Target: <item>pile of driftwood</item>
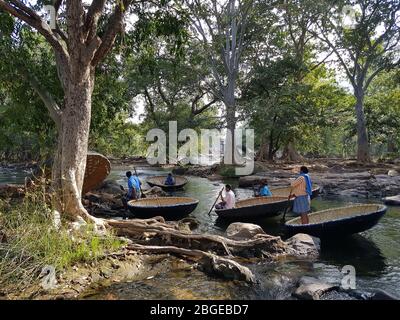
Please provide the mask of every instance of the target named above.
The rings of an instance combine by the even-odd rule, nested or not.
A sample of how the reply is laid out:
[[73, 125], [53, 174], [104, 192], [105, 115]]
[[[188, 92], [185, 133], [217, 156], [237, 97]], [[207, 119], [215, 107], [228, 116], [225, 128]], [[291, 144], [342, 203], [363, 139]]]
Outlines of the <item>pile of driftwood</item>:
[[199, 268], [209, 274], [220, 276], [230, 279], [241, 280], [251, 283], [256, 282], [251, 270], [237, 261], [250, 261], [255, 259], [271, 259], [288, 253], [288, 249], [287, 244], [278, 237], [272, 236], [265, 234], [257, 234], [248, 239], [238, 240], [217, 235], [201, 234], [192, 233], [190, 227], [193, 222], [189, 219], [185, 219], [178, 222], [165, 222], [164, 218], [160, 217], [156, 217], [151, 219], [113, 220], [107, 220], [107, 224], [116, 230], [117, 235], [127, 237], [133, 241], [128, 245], [128, 249], [135, 251], [139, 251], [157, 253], [169, 253], [180, 256], [194, 261], [198, 264]]

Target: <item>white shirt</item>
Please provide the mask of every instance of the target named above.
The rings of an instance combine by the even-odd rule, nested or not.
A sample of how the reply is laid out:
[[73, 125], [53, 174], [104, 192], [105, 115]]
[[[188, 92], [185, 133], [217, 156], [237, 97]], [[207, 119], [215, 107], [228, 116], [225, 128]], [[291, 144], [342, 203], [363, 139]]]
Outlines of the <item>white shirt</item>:
[[226, 203], [225, 208], [226, 209], [231, 209], [235, 207], [235, 196], [232, 190], [225, 192], [225, 194], [224, 199]]

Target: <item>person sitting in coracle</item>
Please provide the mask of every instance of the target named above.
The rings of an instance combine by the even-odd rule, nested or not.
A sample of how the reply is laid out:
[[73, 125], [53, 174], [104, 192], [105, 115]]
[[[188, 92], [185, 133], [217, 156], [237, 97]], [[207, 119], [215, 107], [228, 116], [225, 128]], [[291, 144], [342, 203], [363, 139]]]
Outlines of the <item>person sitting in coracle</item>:
[[164, 183], [166, 185], [175, 185], [175, 180], [173, 176], [172, 177], [172, 173], [168, 173], [168, 175]]
[[270, 190], [269, 191], [268, 182], [265, 178], [262, 182], [261, 186], [259, 190], [259, 194], [257, 195], [262, 196], [272, 196], [272, 194]]
[[216, 209], [231, 209], [235, 207], [235, 195], [233, 191], [232, 190], [231, 185], [227, 184], [225, 187], [225, 196], [222, 195], [222, 189], [220, 193], [220, 194], [222, 201], [215, 206]]

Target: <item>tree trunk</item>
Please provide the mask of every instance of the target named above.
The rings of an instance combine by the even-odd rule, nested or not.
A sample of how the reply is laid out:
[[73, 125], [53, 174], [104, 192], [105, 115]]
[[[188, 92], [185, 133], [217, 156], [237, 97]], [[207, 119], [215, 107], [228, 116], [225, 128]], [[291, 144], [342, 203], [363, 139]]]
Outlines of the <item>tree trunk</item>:
[[357, 160], [361, 162], [369, 162], [370, 160], [369, 144], [365, 118], [363, 102], [364, 102], [364, 93], [362, 89], [355, 89], [356, 100], [355, 109], [356, 113], [357, 125]]
[[398, 152], [398, 148], [396, 144], [396, 137], [392, 135], [391, 135], [389, 139], [388, 138], [387, 152], [390, 153], [396, 153]]
[[72, 76], [65, 91], [65, 108], [62, 115], [57, 152], [54, 160], [52, 173], [53, 179], [53, 187], [56, 194], [56, 209], [71, 218], [75, 218], [79, 215], [92, 220], [83, 206], [81, 200], [86, 163], [89, 134], [91, 113], [91, 100], [94, 84], [94, 69], [91, 67], [87, 67], [88, 71], [80, 73], [78, 78]]
[[289, 142], [286, 146], [284, 150], [282, 158], [288, 161], [299, 162], [303, 160], [303, 158], [297, 151], [294, 146], [292, 142]]
[[224, 159], [225, 164], [236, 164], [236, 160], [238, 157], [234, 155], [238, 153], [236, 151], [235, 140], [236, 118], [235, 112], [236, 110], [235, 97], [234, 95], [235, 87], [234, 83], [236, 81], [231, 77], [228, 81], [228, 85], [225, 91], [224, 98], [224, 102], [226, 110], [226, 116], [227, 130], [225, 146]]

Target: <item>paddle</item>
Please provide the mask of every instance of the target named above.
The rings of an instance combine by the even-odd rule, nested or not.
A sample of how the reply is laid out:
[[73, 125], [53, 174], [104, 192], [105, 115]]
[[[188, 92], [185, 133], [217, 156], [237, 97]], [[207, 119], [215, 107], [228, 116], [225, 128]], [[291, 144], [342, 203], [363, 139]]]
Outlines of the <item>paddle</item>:
[[289, 193], [288, 200], [288, 204], [286, 208], [282, 219], [282, 223], [286, 222], [285, 221], [285, 218], [287, 213], [290, 206], [290, 199], [292, 195], [292, 190], [291, 188]]
[[222, 193], [224, 189], [224, 187], [223, 187], [220, 192], [219, 192], [217, 197], [210, 210], [208, 213], [209, 216], [212, 211], [214, 207]]
[[142, 190], [140, 181], [135, 167], [134, 166], [134, 170], [135, 174], [139, 181], [139, 189], [140, 187], [141, 196], [142, 198], [146, 198], [146, 196], [143, 192], [143, 190]]

